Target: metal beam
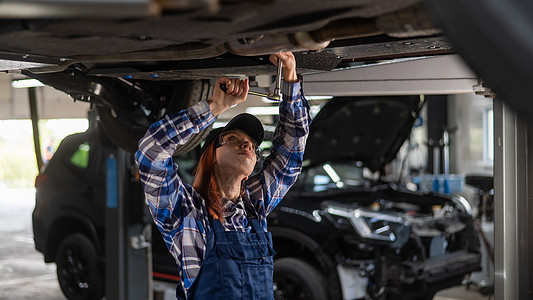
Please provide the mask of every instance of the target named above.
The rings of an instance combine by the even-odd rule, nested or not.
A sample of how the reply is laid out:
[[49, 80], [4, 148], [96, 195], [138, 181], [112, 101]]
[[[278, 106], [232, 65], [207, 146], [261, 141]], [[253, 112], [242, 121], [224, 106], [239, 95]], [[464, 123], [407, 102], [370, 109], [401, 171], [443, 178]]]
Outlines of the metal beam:
[[152, 275], [151, 246], [149, 242], [150, 226], [146, 226], [144, 215], [145, 208], [144, 195], [140, 184], [132, 173], [134, 169], [132, 155], [121, 149], [108, 149], [109, 153], [106, 162], [106, 209], [105, 213], [106, 261], [106, 298], [120, 300], [149, 300], [153, 299], [152, 290]]
[[479, 81], [477, 77], [463, 62], [457, 55], [443, 55], [428, 57], [403, 59], [387, 62], [360, 66], [344, 69], [304, 75], [304, 90], [307, 95], [352, 96], [382, 95], [451, 94], [474, 93], [474, 86], [479, 86]]
[[39, 127], [38, 122], [39, 118], [38, 114], [36, 96], [36, 92], [34, 87], [28, 88], [28, 92], [30, 112], [30, 116], [32, 123], [32, 127], [34, 144], [34, 148], [35, 152], [38, 171], [40, 172], [44, 164], [42, 159], [40, 138], [39, 133]]
[[[80, 101], [74, 102], [70, 96], [60, 91], [48, 86], [35, 88], [36, 99], [36, 103], [39, 109], [39, 119], [79, 118], [86, 118], [90, 105], [89, 103]], [[16, 77], [11, 74], [4, 74], [0, 73], [0, 120], [17, 119], [29, 119], [30, 112], [27, 100], [28, 94], [27, 88], [14, 88], [11, 84], [13, 80], [22, 78]]]
[[66, 18], [70, 17], [75, 18], [99, 17], [110, 18], [134, 18], [155, 16], [159, 14], [161, 10], [156, 1], [140, 0], [117, 0], [95, 1], [76, 1], [72, 0], [62, 1], [36, 0], [31, 1], [2, 1], [0, 4], [0, 17], [5, 18]]
[[515, 113], [501, 101], [495, 99], [494, 107], [495, 144], [494, 149], [495, 156], [494, 160], [495, 216], [495, 299], [532, 299], [532, 286], [533, 276], [530, 272], [533, 258], [532, 235], [529, 230], [533, 224], [533, 205], [532, 201], [533, 191], [533, 152], [528, 150], [528, 145], [531, 144], [533, 132], [531, 125], [517, 117]]
[[119, 150], [114, 153], [109, 155], [106, 162], [106, 210], [105, 214], [106, 262], [106, 298], [110, 299], [123, 300], [127, 300], [126, 287], [126, 279], [125, 275], [127, 271], [126, 254], [126, 233], [124, 212], [122, 208], [124, 204], [124, 191], [121, 184], [125, 181], [124, 151]]

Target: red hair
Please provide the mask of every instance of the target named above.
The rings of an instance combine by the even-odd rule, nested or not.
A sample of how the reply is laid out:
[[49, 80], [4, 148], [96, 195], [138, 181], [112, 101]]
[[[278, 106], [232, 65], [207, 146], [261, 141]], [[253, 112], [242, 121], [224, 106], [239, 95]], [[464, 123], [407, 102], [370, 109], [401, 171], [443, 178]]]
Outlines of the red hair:
[[224, 220], [223, 215], [220, 195], [218, 186], [215, 175], [215, 143], [218, 139], [214, 139], [206, 148], [203, 154], [200, 158], [196, 170], [195, 179], [192, 187], [205, 199], [208, 211], [214, 219]]

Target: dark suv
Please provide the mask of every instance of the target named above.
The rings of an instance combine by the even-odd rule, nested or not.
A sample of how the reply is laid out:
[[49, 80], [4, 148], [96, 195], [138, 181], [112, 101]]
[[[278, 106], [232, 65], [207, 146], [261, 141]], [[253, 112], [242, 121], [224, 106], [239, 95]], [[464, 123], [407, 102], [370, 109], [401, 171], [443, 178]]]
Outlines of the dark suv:
[[397, 97], [369, 97], [333, 98], [322, 108], [311, 124], [310, 134], [304, 156], [304, 168], [296, 183], [269, 218], [269, 229], [272, 233], [277, 253], [275, 263], [275, 281], [279, 299], [431, 299], [438, 290], [460, 284], [465, 275], [480, 268], [479, 240], [473, 226], [469, 205], [463, 198], [452, 195], [414, 192], [396, 182], [383, 181], [385, 166], [395, 159], [398, 151], [410, 133], [422, 104], [418, 95]]
[[[114, 146], [102, 130], [92, 126], [85, 132], [67, 136], [60, 144], [56, 152], [43, 171], [36, 179], [36, 203], [32, 218], [35, 246], [37, 250], [43, 253], [45, 262], [56, 262], [58, 281], [65, 296], [69, 299], [101, 299], [105, 292], [105, 221], [106, 195], [106, 159], [109, 152]], [[153, 278], [158, 280], [178, 282], [177, 270], [174, 260], [168, 251], [156, 227], [152, 225]], [[182, 168], [180, 175], [186, 180], [190, 178], [196, 160], [194, 151], [183, 154], [177, 158]], [[142, 186], [138, 182], [130, 187], [130, 191], [142, 193]]]
[[[276, 299], [431, 299], [438, 290], [460, 284], [465, 275], [480, 268], [479, 240], [474, 229], [469, 205], [464, 199], [451, 195], [414, 192], [397, 183], [385, 182], [382, 177], [386, 165], [393, 160], [410, 132], [421, 106], [420, 97], [416, 96], [389, 97], [333, 98], [322, 108], [311, 124], [302, 174], [281, 203], [269, 216], [269, 229], [273, 235], [275, 250], [274, 286]], [[102, 245], [104, 234], [102, 211], [105, 205], [103, 148], [100, 144], [96, 129], [82, 134], [76, 134], [65, 139], [37, 182], [37, 202], [34, 214], [34, 228], [36, 247], [45, 254], [45, 262], [57, 261], [60, 284], [68, 298], [79, 299], [69, 290], [84, 291], [98, 297], [103, 293], [102, 264], [104, 260]], [[154, 232], [154, 278], [168, 278], [176, 274], [174, 261], [163, 244], [159, 233]], [[70, 248], [75, 248], [91, 259], [85, 267], [100, 266], [98, 276], [82, 278], [84, 269], [75, 270], [76, 278], [65, 264], [74, 258]], [[188, 182], [197, 157], [194, 150], [177, 157], [184, 173], [179, 174]]]

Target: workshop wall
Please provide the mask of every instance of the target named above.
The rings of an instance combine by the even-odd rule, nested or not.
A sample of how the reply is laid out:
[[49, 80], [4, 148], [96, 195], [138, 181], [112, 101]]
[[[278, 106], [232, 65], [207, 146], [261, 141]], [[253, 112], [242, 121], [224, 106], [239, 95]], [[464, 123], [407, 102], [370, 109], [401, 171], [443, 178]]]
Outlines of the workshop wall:
[[[72, 98], [63, 92], [59, 91], [47, 86], [36, 87], [37, 103], [39, 119], [77, 118], [86, 118], [89, 108], [89, 104], [84, 102], [74, 102]], [[12, 88], [11, 81], [15, 78], [11, 75], [5, 74], [0, 74], [0, 120], [15, 119], [30, 119], [28, 95], [28, 88]]]
[[492, 118], [493, 100], [479, 95], [471, 94], [460, 94], [458, 95], [450, 95], [448, 103], [448, 123], [451, 128], [457, 126], [457, 130], [450, 137], [450, 151], [451, 161], [450, 170], [452, 173], [461, 174], [465, 173], [474, 174], [493, 175], [493, 131]]

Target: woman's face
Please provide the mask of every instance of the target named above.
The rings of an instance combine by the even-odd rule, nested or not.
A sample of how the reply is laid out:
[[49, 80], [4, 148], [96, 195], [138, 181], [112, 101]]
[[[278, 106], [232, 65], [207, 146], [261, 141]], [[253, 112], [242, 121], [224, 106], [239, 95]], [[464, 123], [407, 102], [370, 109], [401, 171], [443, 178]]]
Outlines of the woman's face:
[[216, 163], [225, 171], [230, 171], [232, 170], [240, 175], [249, 176], [253, 171], [257, 160], [256, 153], [257, 147], [251, 138], [242, 130], [232, 130], [222, 134], [220, 140], [219, 138], [220, 146], [216, 150]]

